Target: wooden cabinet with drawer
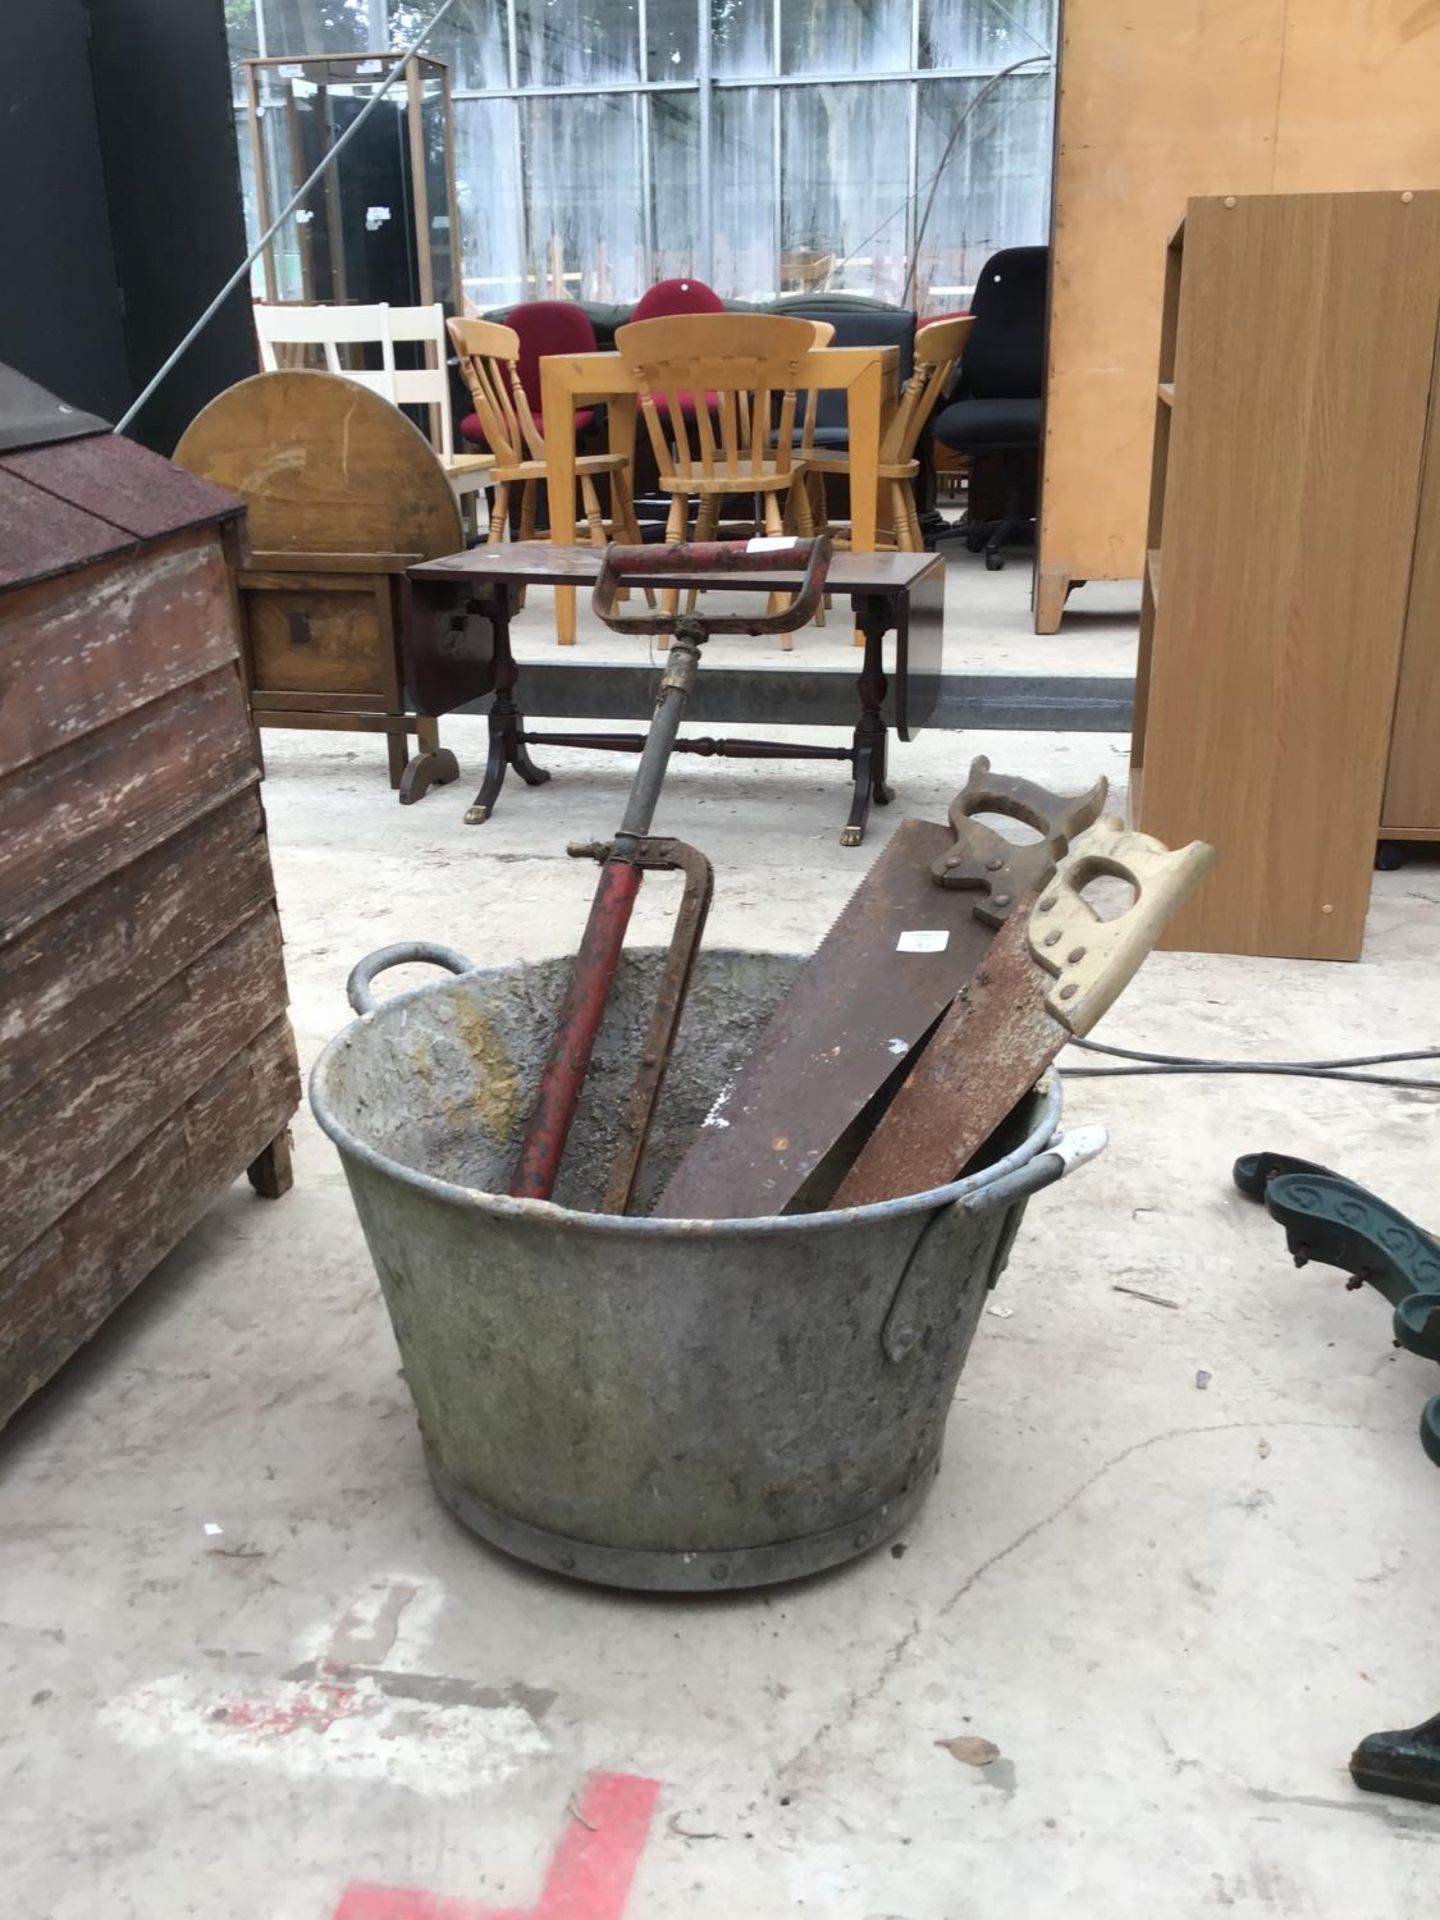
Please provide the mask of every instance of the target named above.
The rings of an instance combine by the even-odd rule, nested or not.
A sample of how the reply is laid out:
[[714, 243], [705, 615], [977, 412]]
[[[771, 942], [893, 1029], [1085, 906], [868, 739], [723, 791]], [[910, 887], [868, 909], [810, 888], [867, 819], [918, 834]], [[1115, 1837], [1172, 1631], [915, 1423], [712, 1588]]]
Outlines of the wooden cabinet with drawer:
[[424, 436], [385, 398], [339, 375], [301, 370], [262, 374], [222, 393], [191, 423], [176, 449], [177, 464], [240, 495], [247, 504], [251, 555], [237, 573], [247, 685], [256, 726], [375, 732], [386, 735], [391, 783], [406, 801], [420, 796], [429, 780], [404, 784], [409, 734], [417, 736], [428, 780], [455, 776], [437, 773], [437, 722], [407, 714], [398, 640], [398, 598], [404, 570], [420, 560], [456, 552], [465, 544], [460, 513], [444, 469]]

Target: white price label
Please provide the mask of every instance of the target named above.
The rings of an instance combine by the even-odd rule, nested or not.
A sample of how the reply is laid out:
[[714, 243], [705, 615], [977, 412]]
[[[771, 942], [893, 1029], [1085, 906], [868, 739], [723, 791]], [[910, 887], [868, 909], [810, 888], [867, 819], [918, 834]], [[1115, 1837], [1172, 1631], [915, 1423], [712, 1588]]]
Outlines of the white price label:
[[949, 930], [907, 930], [900, 935], [897, 941], [897, 952], [942, 952], [948, 947]]
[[781, 550], [794, 546], [795, 542], [791, 536], [762, 536], [749, 539], [746, 543], [747, 551], [757, 552]]

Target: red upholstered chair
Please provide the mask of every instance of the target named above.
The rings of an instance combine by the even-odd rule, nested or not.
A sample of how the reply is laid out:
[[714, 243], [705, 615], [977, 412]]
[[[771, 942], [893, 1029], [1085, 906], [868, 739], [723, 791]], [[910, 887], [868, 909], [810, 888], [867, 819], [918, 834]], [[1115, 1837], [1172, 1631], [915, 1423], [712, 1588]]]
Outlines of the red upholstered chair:
[[[520, 304], [508, 313], [504, 323], [519, 337], [519, 378], [539, 431], [543, 435], [539, 362], [545, 356], [595, 352], [598, 345], [592, 322], [580, 306], [571, 301], [545, 301]], [[486, 445], [479, 413], [467, 415], [461, 424], [461, 435], [478, 446]], [[580, 435], [595, 419], [595, 408], [576, 409], [575, 432]]]
[[[709, 286], [697, 280], [688, 278], [672, 278], [658, 283], [644, 294], [634, 309], [632, 323], [653, 319], [700, 313], [719, 313], [725, 311], [724, 302]], [[682, 414], [691, 419], [696, 411], [694, 397], [687, 391], [676, 395]], [[663, 416], [668, 410], [668, 399], [657, 395], [657, 409]], [[714, 409], [715, 395], [706, 393], [706, 406]]]
[[714, 291], [702, 282], [689, 278], [674, 278], [657, 283], [642, 296], [633, 311], [632, 322], [683, 314], [724, 312], [724, 303]]

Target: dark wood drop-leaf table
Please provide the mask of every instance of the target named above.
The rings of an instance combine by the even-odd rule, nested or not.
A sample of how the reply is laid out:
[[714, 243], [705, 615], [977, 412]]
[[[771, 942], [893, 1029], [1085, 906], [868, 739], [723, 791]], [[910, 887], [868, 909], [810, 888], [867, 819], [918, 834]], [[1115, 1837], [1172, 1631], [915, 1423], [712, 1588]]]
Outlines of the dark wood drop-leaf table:
[[[530, 745], [637, 752], [644, 735], [607, 732], [539, 732], [526, 729], [517, 696], [519, 669], [511, 649], [510, 624], [526, 586], [594, 586], [602, 556], [597, 548], [503, 543], [470, 550], [409, 568], [402, 593], [402, 646], [407, 687], [418, 714], [432, 719], [493, 694], [489, 715], [489, 757], [483, 783], [465, 818], [474, 824], [489, 819], [510, 767], [529, 785], [543, 784], [550, 776], [529, 758]], [[865, 644], [857, 689], [858, 713], [849, 746], [705, 737], [679, 739], [675, 750], [722, 757], [844, 761], [853, 769], [853, 796], [841, 844], [860, 845], [871, 804], [885, 805], [894, 797], [886, 777], [890, 726], [908, 743], [934, 715], [941, 685], [945, 578], [944, 560], [930, 553], [841, 553], [832, 562], [826, 587], [836, 602], [849, 601]], [[459, 772], [452, 753], [443, 749], [415, 754], [406, 768], [399, 798], [407, 804]], [[726, 575], [725, 590], [799, 587], [800, 575]], [[893, 672], [887, 674], [885, 641], [894, 634]], [[675, 576], [673, 586], [691, 587], [694, 576]], [[802, 640], [793, 670], [804, 672]]]

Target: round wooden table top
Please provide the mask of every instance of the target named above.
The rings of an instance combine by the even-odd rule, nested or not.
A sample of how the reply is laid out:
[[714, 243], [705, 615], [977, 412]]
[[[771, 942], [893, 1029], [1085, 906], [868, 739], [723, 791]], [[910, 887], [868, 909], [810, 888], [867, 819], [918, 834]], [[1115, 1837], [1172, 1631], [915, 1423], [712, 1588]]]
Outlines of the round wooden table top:
[[414, 554], [428, 559], [454, 553], [465, 545], [460, 511], [438, 457], [423, 434], [391, 402], [351, 380], [325, 372], [297, 370], [259, 374], [222, 392], [191, 422], [172, 455], [178, 466], [241, 495], [247, 502], [250, 545], [257, 552]]

